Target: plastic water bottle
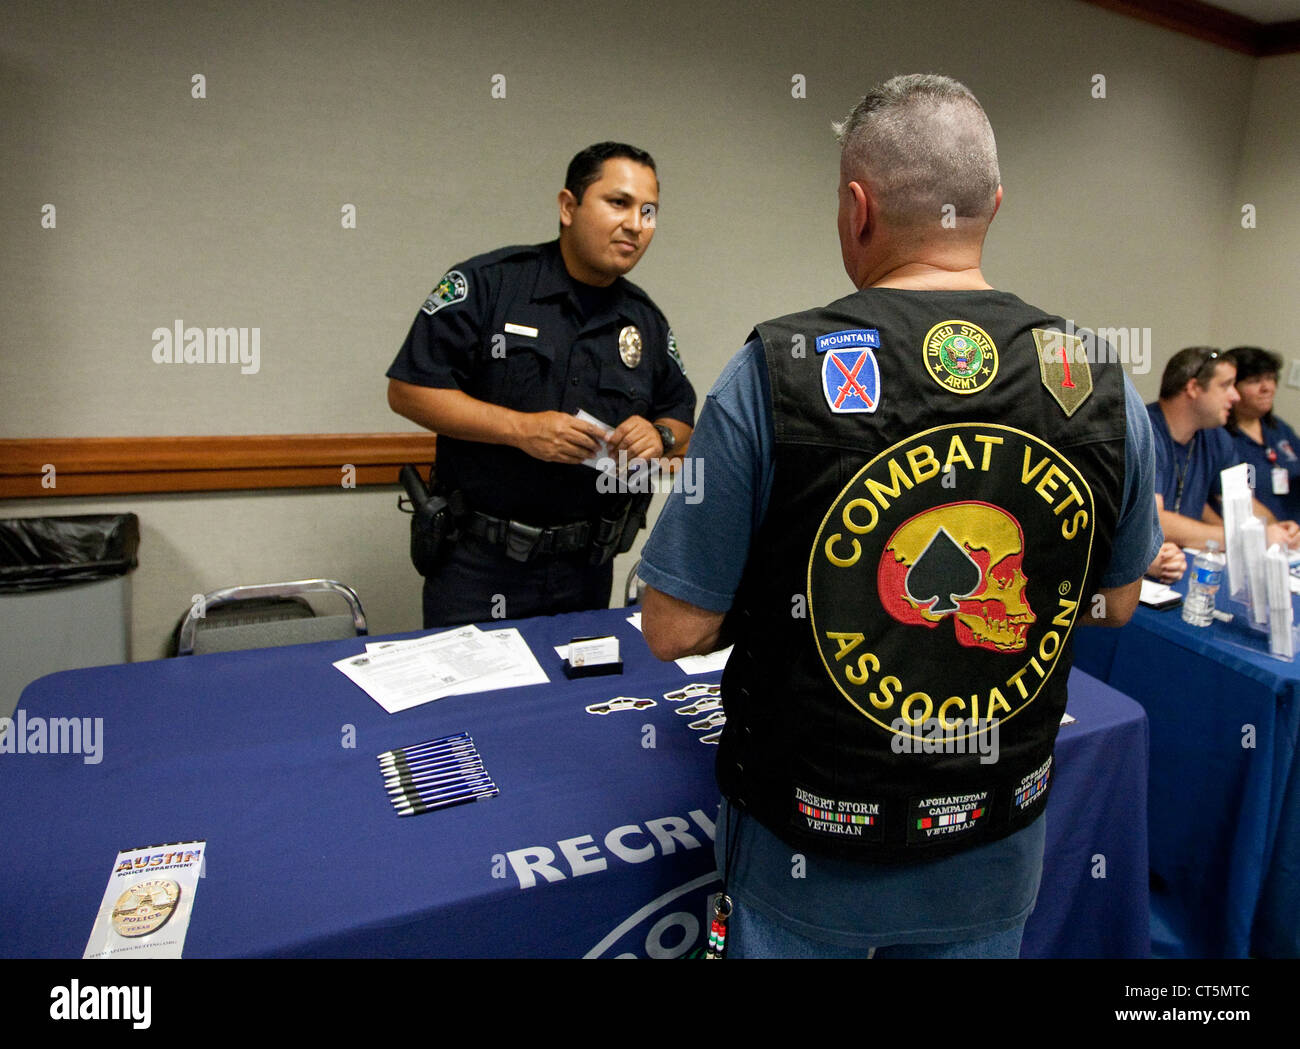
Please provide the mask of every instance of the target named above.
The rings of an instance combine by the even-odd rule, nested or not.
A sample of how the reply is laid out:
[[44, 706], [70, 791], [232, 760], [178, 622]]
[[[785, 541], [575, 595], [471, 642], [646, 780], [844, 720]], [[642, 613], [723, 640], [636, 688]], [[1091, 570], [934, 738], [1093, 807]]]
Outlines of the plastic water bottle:
[[1205, 542], [1205, 549], [1196, 556], [1189, 580], [1187, 596], [1183, 604], [1181, 614], [1183, 621], [1198, 627], [1208, 627], [1212, 622], [1215, 609], [1215, 597], [1222, 580], [1226, 558], [1219, 552], [1219, 544], [1213, 540]]

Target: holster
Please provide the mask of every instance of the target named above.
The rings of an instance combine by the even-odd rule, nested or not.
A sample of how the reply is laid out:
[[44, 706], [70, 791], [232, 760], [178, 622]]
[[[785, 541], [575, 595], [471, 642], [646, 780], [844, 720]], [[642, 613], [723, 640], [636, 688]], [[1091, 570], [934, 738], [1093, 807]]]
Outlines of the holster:
[[449, 501], [440, 495], [432, 494], [413, 465], [407, 464], [401, 469], [400, 478], [413, 507], [410, 535], [410, 555], [413, 565], [422, 576], [433, 574], [439, 565], [442, 556], [456, 538], [455, 523]]
[[612, 517], [598, 519], [595, 525], [590, 554], [590, 564], [603, 565], [617, 554], [625, 553], [633, 546], [637, 534], [645, 525], [648, 510], [653, 493], [640, 493], [629, 496], [620, 513]]

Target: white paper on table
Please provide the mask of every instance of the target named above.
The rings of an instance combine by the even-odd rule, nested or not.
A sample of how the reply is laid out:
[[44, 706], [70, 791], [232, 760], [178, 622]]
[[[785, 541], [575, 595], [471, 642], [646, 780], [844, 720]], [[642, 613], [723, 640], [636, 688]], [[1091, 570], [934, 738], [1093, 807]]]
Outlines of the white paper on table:
[[734, 646], [729, 646], [723, 649], [704, 655], [693, 655], [681, 658], [675, 661], [676, 665], [689, 675], [693, 675], [720, 671], [724, 669]]
[[[122, 851], [118, 854], [82, 958], [181, 958], [201, 872], [206, 844], [203, 840]], [[122, 934], [153, 925], [153, 931], [138, 935]], [[158, 922], [159, 913], [170, 907], [163, 921]]]
[[638, 611], [627, 617], [627, 621], [639, 631], [642, 631], [641, 620], [642, 613]]
[[1267, 589], [1269, 608], [1270, 650], [1272, 654], [1288, 658], [1294, 658], [1293, 617], [1289, 581], [1290, 577], [1287, 555], [1278, 544], [1274, 544], [1265, 554]]
[[1249, 583], [1240, 529], [1247, 519], [1253, 516], [1253, 493], [1249, 485], [1250, 466], [1245, 463], [1221, 471], [1221, 479], [1224, 526], [1230, 593], [1232, 599], [1246, 601]]
[[365, 654], [336, 661], [332, 665], [347, 676], [391, 714], [452, 694], [468, 681], [500, 670], [500, 645], [489, 640], [476, 626], [466, 626]]
[[1142, 578], [1139, 601], [1144, 604], [1151, 605], [1160, 605], [1172, 600], [1180, 599], [1181, 595], [1171, 587], [1155, 581]]
[[549, 683], [550, 679], [516, 628], [506, 628], [499, 630], [486, 632], [485, 636], [499, 646], [500, 670], [477, 678], [446, 694], [451, 695], [461, 695], [536, 684]]

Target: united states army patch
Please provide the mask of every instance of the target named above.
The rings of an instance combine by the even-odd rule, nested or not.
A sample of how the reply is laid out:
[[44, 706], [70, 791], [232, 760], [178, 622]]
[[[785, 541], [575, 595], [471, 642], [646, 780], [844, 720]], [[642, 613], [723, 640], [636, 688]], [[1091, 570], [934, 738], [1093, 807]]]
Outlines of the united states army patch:
[[431, 316], [443, 307], [462, 301], [467, 297], [468, 285], [466, 278], [460, 271], [454, 270], [445, 274], [422, 305], [421, 310]]
[[998, 370], [998, 351], [991, 337], [982, 328], [972, 323], [955, 319], [942, 322], [931, 328], [923, 343], [924, 360], [928, 372], [940, 386], [954, 393], [967, 395], [979, 392], [992, 382]]
[[1034, 328], [1032, 332], [1037, 348], [1041, 378], [1043, 385], [1069, 418], [1093, 392], [1093, 382], [1085, 345], [1079, 337], [1059, 331]]
[[975, 732], [979, 722], [1008, 720], [1031, 703], [1057, 668], [1085, 594], [1095, 521], [1093, 496], [1085, 478], [1065, 455], [1032, 434], [996, 423], [953, 423], [910, 436], [881, 453], [858, 472], [830, 504], [809, 554], [808, 609], [822, 663], [832, 684], [860, 714], [900, 740], [923, 738], [925, 726], [935, 720], [947, 731]]

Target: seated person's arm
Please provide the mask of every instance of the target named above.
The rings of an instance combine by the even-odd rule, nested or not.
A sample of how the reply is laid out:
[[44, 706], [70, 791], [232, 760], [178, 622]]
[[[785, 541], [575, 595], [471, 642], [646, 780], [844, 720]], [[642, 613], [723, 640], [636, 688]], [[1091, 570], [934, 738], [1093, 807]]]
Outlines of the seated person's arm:
[[567, 463], [580, 463], [598, 450], [597, 440], [610, 437], [601, 428], [559, 411], [524, 413], [479, 400], [457, 389], [426, 387], [389, 379], [388, 402], [393, 411], [435, 432], [464, 440], [515, 447], [540, 460]]
[[1146, 571], [1146, 575], [1167, 583], [1180, 579], [1187, 569], [1186, 558], [1179, 546], [1172, 542], [1166, 541], [1161, 546], [1159, 552]]
[[1203, 512], [1203, 519], [1199, 521], [1164, 509], [1161, 494], [1155, 493], [1161, 528], [1166, 539], [1182, 547], [1200, 548], [1209, 540], [1217, 541], [1222, 548], [1224, 541], [1224, 534], [1221, 520], [1207, 504]]
[[1113, 588], [1100, 588], [1094, 596], [1089, 613], [1081, 617], [1080, 622], [1089, 625], [1116, 627], [1124, 626], [1130, 619], [1138, 604], [1141, 587], [1140, 578], [1122, 586]]
[[660, 660], [669, 661], [688, 655], [709, 653], [723, 647], [722, 632], [725, 613], [708, 611], [647, 586], [643, 599], [641, 623], [643, 634], [652, 653]]

